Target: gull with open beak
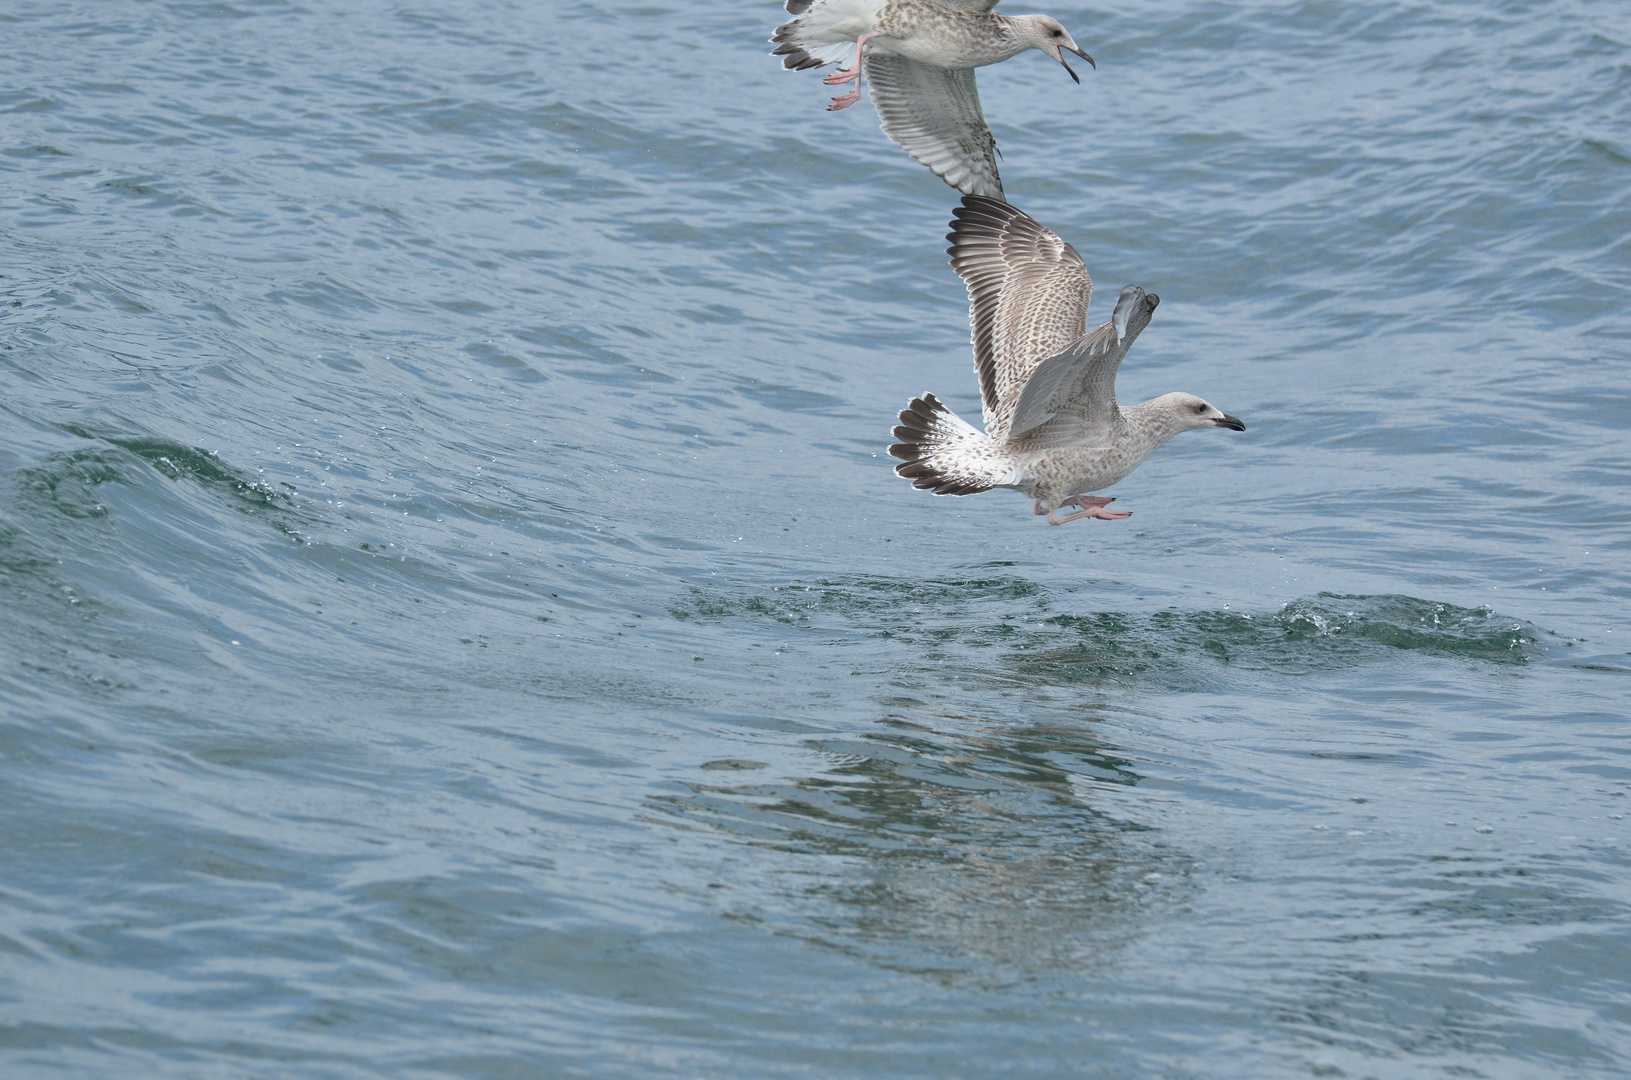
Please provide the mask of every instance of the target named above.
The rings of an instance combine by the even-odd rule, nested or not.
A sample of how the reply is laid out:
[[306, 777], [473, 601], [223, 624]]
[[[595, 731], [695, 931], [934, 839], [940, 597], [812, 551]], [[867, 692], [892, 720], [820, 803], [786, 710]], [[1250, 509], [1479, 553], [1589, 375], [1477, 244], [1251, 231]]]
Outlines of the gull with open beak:
[[994, 141], [981, 109], [973, 70], [1036, 49], [1060, 63], [1077, 83], [1081, 80], [1063, 56], [1067, 51], [1096, 66], [1058, 21], [1046, 15], [1007, 16], [993, 12], [997, 0], [786, 0], [786, 10], [797, 18], [777, 28], [772, 40], [787, 69], [802, 70], [854, 58], [851, 66], [828, 75], [824, 82], [835, 86], [853, 82], [854, 88], [834, 99], [828, 110], [843, 109], [859, 100], [864, 73], [886, 135], [941, 178], [964, 193], [1004, 199]]

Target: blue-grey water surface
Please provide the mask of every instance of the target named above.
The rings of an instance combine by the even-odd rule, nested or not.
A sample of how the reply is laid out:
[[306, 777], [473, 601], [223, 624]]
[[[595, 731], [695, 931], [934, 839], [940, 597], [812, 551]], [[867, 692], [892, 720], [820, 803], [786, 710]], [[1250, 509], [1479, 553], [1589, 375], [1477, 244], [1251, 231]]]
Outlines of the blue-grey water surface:
[[1124, 402], [1182, 388], [1246, 419], [1248, 431], [1185, 434], [1114, 491], [1132, 519], [1049, 527], [1013, 492], [935, 499], [890, 472], [893, 414], [924, 389], [977, 417], [963, 290], [942, 254], [954, 193], [884, 139], [868, 106], [826, 114], [827, 89], [766, 55], [778, 3], [17, 0], [0, 8], [0, 1063], [5, 1077], [1163, 1077], [1619, 1077], [1631, 1072], [1631, 508], [1631, 7], [1615, 0], [1314, 0], [1046, 6], [1100, 62], [1079, 87], [1035, 52], [980, 73], [1009, 196], [1084, 252], [1105, 314], [1123, 283], [1159, 291], [1162, 307], [1121, 374]]

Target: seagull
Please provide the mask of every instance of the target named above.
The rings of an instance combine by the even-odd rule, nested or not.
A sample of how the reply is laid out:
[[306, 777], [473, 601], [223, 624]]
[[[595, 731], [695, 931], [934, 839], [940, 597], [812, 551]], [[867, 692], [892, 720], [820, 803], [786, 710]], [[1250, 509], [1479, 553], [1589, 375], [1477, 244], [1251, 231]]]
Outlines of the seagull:
[[[1150, 320], [1160, 298], [1133, 284], [1122, 290], [1111, 319], [1089, 333], [1086, 328], [1092, 284], [1078, 251], [1022, 211], [994, 198], [966, 194], [951, 223], [951, 263], [968, 287], [975, 366], [982, 394], [984, 433], [957, 416], [931, 393], [915, 399], [900, 414], [890, 455], [903, 460], [894, 471], [934, 494], [966, 495], [999, 487], [1016, 488], [1034, 501], [1033, 511], [1055, 526], [1078, 518], [1123, 519], [1131, 514], [1106, 508], [1115, 499], [1086, 495], [1113, 485], [1132, 473], [1155, 449], [1180, 432], [1203, 427], [1245, 431], [1245, 423], [1189, 393], [1170, 393], [1125, 409], [1116, 404], [1115, 381], [1120, 362]], [[1064, 506], [1078, 511], [1061, 517]]]
[[828, 111], [849, 107], [860, 99], [863, 67], [886, 135], [941, 178], [964, 193], [1003, 199], [994, 141], [981, 110], [973, 69], [1006, 60], [1034, 47], [1054, 59], [1080, 84], [1080, 79], [1062, 54], [1069, 51], [1097, 67], [1059, 22], [1045, 15], [1005, 16], [992, 11], [998, 0], [786, 0], [786, 11], [797, 17], [777, 28], [771, 40], [786, 69], [803, 70], [841, 61], [854, 49], [853, 65], [826, 76], [828, 86], [854, 82], [854, 89], [833, 99]]

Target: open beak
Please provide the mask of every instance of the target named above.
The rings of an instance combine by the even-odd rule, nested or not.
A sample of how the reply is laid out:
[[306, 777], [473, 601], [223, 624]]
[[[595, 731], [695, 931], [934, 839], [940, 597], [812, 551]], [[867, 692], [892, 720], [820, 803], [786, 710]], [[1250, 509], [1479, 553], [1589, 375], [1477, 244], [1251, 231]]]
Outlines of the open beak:
[[1229, 415], [1225, 415], [1213, 421], [1214, 426], [1226, 428], [1237, 431], [1243, 431], [1247, 428], [1243, 421], [1236, 417]]
[[1084, 51], [1073, 46], [1060, 46], [1061, 52], [1057, 59], [1076, 83], [1080, 84], [1080, 78], [1063, 58], [1063, 51], [1068, 51], [1087, 61], [1089, 65], [1096, 70], [1096, 64], [1091, 56]]

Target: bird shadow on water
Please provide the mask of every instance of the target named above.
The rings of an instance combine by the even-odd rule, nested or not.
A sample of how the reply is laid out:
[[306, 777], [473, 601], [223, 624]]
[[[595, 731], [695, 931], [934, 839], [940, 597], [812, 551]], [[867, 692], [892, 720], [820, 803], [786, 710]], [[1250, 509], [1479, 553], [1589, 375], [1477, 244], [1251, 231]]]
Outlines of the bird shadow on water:
[[857, 575], [759, 587], [693, 588], [670, 607], [670, 615], [699, 633], [770, 637], [807, 665], [802, 680], [814, 687], [843, 673], [873, 678], [882, 714], [855, 732], [804, 743], [826, 766], [805, 775], [753, 776], [759, 762], [723, 761], [654, 803], [665, 818], [761, 849], [751, 863], [777, 869], [735, 888], [752, 899], [731, 912], [877, 964], [951, 983], [1003, 984], [1114, 968], [1125, 950], [1199, 899], [1205, 859], [1150, 822], [1162, 783], [1143, 791], [1148, 753], [1117, 746], [1116, 704], [1087, 704], [1078, 693], [1087, 688], [1183, 693], [1414, 660], [1473, 665], [1516, 674], [1545, 654], [1544, 631], [1498, 612], [1397, 595], [1307, 597], [1266, 612], [1156, 610], [1083, 612], [1075, 595], [1013, 575], [906, 580]]
[[[1140, 935], [1155, 911], [1172, 907], [1189, 894], [1194, 857], [1170, 847], [1158, 832], [1113, 809], [1114, 801], [1142, 780], [1128, 756], [1096, 739], [1091, 718], [995, 727], [986, 716], [926, 715], [920, 703], [901, 701], [868, 733], [810, 740], [804, 748], [829, 763], [813, 775], [736, 782], [692, 781], [679, 793], [654, 797], [653, 805], [668, 821], [701, 828], [783, 856], [767, 879], [755, 882], [755, 899], [729, 912], [881, 966], [946, 982], [1002, 983], [1058, 972], [1076, 973], [1109, 963], [1125, 944]], [[709, 772], [730, 775], [758, 763], [722, 762]]]

